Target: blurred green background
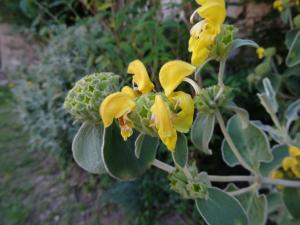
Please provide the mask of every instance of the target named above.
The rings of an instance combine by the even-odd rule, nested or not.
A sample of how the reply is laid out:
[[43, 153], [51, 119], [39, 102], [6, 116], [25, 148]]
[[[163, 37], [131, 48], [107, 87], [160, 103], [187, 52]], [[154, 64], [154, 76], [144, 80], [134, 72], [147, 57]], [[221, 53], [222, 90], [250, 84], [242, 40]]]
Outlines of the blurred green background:
[[[143, 61], [155, 80], [161, 65], [172, 59], [190, 60], [187, 48], [190, 28], [189, 17], [196, 7], [195, 1], [138, 0], [2, 0], [0, 7], [0, 49], [1, 53], [0, 100], [0, 224], [11, 225], [59, 224], [148, 225], [183, 225], [204, 224], [193, 206], [193, 202], [181, 201], [176, 193], [169, 191], [166, 174], [155, 169], [151, 170], [138, 180], [133, 182], [117, 182], [105, 175], [100, 177], [83, 172], [73, 161], [71, 151], [71, 141], [79, 125], [73, 123], [69, 115], [63, 110], [62, 105], [67, 92], [79, 78], [94, 72], [109, 71], [121, 75], [123, 84], [129, 82], [126, 72], [127, 63], [137, 58]], [[230, 56], [225, 83], [234, 88], [236, 102], [250, 112], [251, 118], [269, 122], [269, 118], [255, 97], [262, 77], [270, 77], [277, 86], [280, 103], [284, 105], [293, 100], [299, 98], [299, 77], [293, 82], [277, 82], [270, 71], [264, 74], [253, 83], [246, 79], [259, 62], [253, 49], [243, 49]], [[242, 1], [227, 1], [228, 9], [227, 21], [237, 26], [240, 30], [239, 36], [249, 38], [266, 47], [275, 46], [279, 54], [287, 54], [283, 42], [285, 33], [288, 28], [282, 23], [277, 12], [272, 9], [272, 1]], [[240, 167], [229, 168], [222, 161], [220, 154], [221, 137], [218, 127], [211, 146], [214, 151], [214, 156], [205, 156], [195, 150], [190, 152], [190, 157], [197, 159], [199, 169], [217, 174], [246, 174]], [[211, 63], [202, 71], [202, 82], [204, 86], [215, 84], [217, 64]], [[160, 157], [171, 162], [170, 155], [163, 151], [159, 151]], [[279, 70], [283, 69], [284, 65], [279, 65]]]

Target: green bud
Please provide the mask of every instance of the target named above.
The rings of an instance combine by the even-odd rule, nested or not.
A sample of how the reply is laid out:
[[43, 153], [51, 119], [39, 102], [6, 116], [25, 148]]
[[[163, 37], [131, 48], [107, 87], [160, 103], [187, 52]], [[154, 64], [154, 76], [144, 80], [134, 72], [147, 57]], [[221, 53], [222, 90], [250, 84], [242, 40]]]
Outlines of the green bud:
[[220, 61], [221, 61], [227, 58], [229, 53], [230, 53], [231, 47], [234, 40], [235, 36], [238, 31], [239, 30], [232, 25], [223, 24], [221, 27], [221, 32], [217, 35], [216, 39], [216, 43], [213, 48], [211, 52], [211, 57], [212, 57]]
[[136, 129], [142, 133], [149, 134], [147, 135], [153, 136], [157, 136], [156, 130], [151, 127], [152, 123], [151, 118], [152, 113], [151, 112], [151, 108], [154, 103], [155, 98], [155, 94], [153, 93], [148, 93], [140, 96], [136, 99], [136, 106], [135, 110], [131, 113], [130, 112], [129, 117], [133, 123], [135, 128]]
[[220, 89], [220, 87], [216, 85], [210, 87], [201, 89], [200, 93], [194, 97], [195, 106], [198, 111], [201, 112], [208, 114], [214, 114], [217, 108], [224, 107], [232, 98], [232, 89], [228, 87], [225, 87], [224, 93], [215, 101], [215, 99]]
[[[208, 185], [210, 185], [202, 181], [203, 179], [198, 173], [195, 163], [194, 165], [184, 169], [186, 170], [185, 172], [183, 168], [178, 168], [173, 172], [169, 175], [170, 185], [170, 189], [180, 194], [182, 198], [186, 199], [190, 199], [207, 198], [208, 194]], [[186, 174], [184, 173], [188, 173], [188, 177]]]
[[295, 16], [293, 20], [295, 25], [296, 29], [300, 29], [300, 14], [296, 16], [296, 18]]
[[255, 68], [255, 74], [261, 77], [267, 75], [269, 72], [270, 74], [271, 68], [271, 67], [269, 63], [268, 62], [264, 62], [260, 64]]
[[276, 52], [276, 48], [274, 47], [268, 47], [270, 48], [266, 48], [264, 52], [265, 57], [271, 57], [275, 56]]
[[65, 99], [64, 106], [65, 110], [69, 112], [76, 120], [83, 122], [100, 123], [101, 119], [99, 115], [99, 107], [104, 98], [110, 94], [118, 90], [119, 86], [119, 76], [112, 73], [96, 73], [94, 74], [88, 75], [77, 81], [75, 85], [69, 92]]

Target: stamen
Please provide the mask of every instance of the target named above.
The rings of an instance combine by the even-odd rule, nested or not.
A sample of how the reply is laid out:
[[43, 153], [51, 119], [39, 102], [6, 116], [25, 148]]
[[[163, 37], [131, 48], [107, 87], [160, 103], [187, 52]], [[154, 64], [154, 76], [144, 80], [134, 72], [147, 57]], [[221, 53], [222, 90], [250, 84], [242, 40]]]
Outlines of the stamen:
[[189, 78], [184, 78], [183, 82], [184, 81], [188, 83], [192, 86], [194, 90], [197, 95], [200, 93], [200, 88], [197, 83], [193, 80]]
[[197, 12], [196, 9], [191, 16], [190, 19], [190, 23], [193, 24], [194, 22], [194, 17]]

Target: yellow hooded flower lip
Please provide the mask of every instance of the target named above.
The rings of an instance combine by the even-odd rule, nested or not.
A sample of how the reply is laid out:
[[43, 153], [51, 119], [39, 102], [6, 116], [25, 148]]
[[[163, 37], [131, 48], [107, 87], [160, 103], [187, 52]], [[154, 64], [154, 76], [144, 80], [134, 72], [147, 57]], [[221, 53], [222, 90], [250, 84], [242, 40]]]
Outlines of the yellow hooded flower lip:
[[202, 5], [202, 6], [197, 9], [197, 13], [204, 19], [219, 25], [223, 23], [225, 21], [226, 15], [226, 11], [225, 4], [224, 0], [220, 0], [216, 1], [217, 0], [212, 0], [210, 1], [208, 3], [208, 1], [203, 4]]
[[292, 156], [300, 156], [300, 148], [299, 148], [295, 146], [290, 146], [289, 149], [289, 154]]
[[[224, 0], [196, 0], [197, 3], [202, 5], [195, 11], [204, 19], [193, 26], [190, 33], [189, 48], [189, 52], [192, 52], [192, 57], [191, 61], [193, 65], [198, 66], [204, 63], [209, 56], [210, 52], [215, 40], [216, 36], [220, 33], [221, 27], [225, 20], [226, 16], [226, 9]], [[194, 12], [190, 20], [192, 21], [195, 14]]]
[[187, 133], [191, 127], [193, 122], [194, 108], [194, 102], [191, 96], [185, 92], [179, 91], [178, 92], [174, 92], [171, 94], [169, 99], [174, 103], [175, 103], [175, 111], [178, 107], [180, 110], [176, 115], [174, 121], [174, 125], [177, 131], [184, 133]]
[[152, 119], [156, 128], [158, 132], [158, 134], [163, 143], [167, 146], [168, 150], [173, 151], [175, 150], [177, 139], [177, 133], [172, 121], [172, 116], [171, 112], [169, 108], [163, 100], [161, 96], [156, 94], [154, 103], [151, 108], [152, 115]]
[[128, 94], [120, 92], [116, 92], [106, 97], [103, 101], [100, 107], [100, 115], [102, 119], [105, 128], [109, 127], [112, 123], [114, 118], [118, 119], [119, 118], [127, 114], [133, 110], [135, 106], [135, 102], [134, 101]]
[[190, 75], [195, 71], [196, 67], [186, 62], [179, 60], [174, 60], [168, 62], [162, 66], [160, 71], [159, 74], [159, 80], [161, 85], [164, 90], [166, 96], [168, 96], [176, 89], [179, 84], [183, 82], [184, 78]]
[[128, 86], [124, 86], [121, 91], [122, 93], [126, 94], [132, 98], [133, 99], [134, 99], [139, 96], [138, 91], [133, 90], [132, 88]]
[[283, 159], [282, 165], [284, 170], [287, 171], [292, 168], [298, 165], [298, 162], [296, 158], [292, 157], [287, 157]]
[[138, 90], [144, 94], [150, 92], [152, 89], [153, 91], [154, 86], [150, 79], [147, 71], [146, 68], [143, 63], [139, 60], [133, 60], [128, 66], [128, 71], [127, 69], [128, 74], [132, 74], [133, 76], [133, 82], [137, 84], [138, 88]]

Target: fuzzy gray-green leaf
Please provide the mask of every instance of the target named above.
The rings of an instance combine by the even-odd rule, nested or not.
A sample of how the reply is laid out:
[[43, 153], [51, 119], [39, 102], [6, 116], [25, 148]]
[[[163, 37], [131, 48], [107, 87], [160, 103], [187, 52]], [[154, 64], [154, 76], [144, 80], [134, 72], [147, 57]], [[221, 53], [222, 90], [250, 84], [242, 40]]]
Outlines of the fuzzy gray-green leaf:
[[138, 136], [136, 132], [126, 141], [123, 140], [120, 134], [120, 129], [114, 122], [110, 127], [106, 128], [104, 132], [104, 142], [102, 148], [102, 155], [104, 162], [105, 167], [109, 174], [113, 177], [120, 180], [134, 180], [145, 172], [151, 165], [155, 158], [158, 143], [158, 139], [150, 136], [145, 136], [140, 151], [139, 159], [135, 155], [135, 142]]
[[[243, 128], [241, 119], [236, 115], [231, 117], [227, 125], [227, 129], [229, 134], [233, 141], [241, 156], [245, 161], [253, 170], [258, 171], [261, 162], [267, 162], [271, 161], [273, 157], [271, 153], [269, 143], [267, 138], [264, 132], [259, 129], [250, 122], [247, 128]], [[222, 146], [222, 153], [224, 161], [230, 166], [234, 166], [239, 164], [239, 163], [236, 157], [233, 153], [225, 139]]]
[[240, 203], [233, 197], [227, 194], [223, 191], [217, 188], [213, 187], [208, 189], [208, 199], [196, 199], [196, 206], [200, 214], [208, 225], [248, 225], [248, 219], [246, 214]]
[[88, 123], [83, 123], [73, 140], [72, 147], [73, 156], [77, 164], [82, 168], [91, 173], [101, 174], [106, 172], [102, 158], [101, 153], [101, 149], [103, 138], [103, 126], [100, 124], [96, 126]]
[[283, 200], [288, 210], [293, 217], [295, 219], [296, 219], [300, 220], [300, 189], [298, 188], [285, 188], [283, 192]]
[[284, 145], [277, 145], [272, 148], [273, 160], [269, 162], [265, 162], [261, 163], [260, 170], [260, 171], [263, 176], [268, 176], [272, 173], [271, 172], [277, 169], [281, 166], [282, 161], [285, 157], [289, 155], [288, 150], [288, 146]]
[[228, 107], [228, 109], [233, 111], [236, 112], [236, 113], [240, 118], [242, 122], [243, 128], [246, 128], [248, 126], [249, 122], [249, 115], [248, 111], [238, 106], [233, 102], [229, 102], [226, 106], [227, 109]]
[[299, 119], [300, 109], [300, 99], [297, 100], [288, 106], [288, 108], [285, 113], [285, 116], [287, 121], [287, 125], [286, 126], [288, 130], [293, 121], [297, 121], [295, 120]]
[[215, 115], [213, 114], [206, 114], [198, 113], [191, 130], [191, 140], [196, 147], [201, 151], [206, 154], [210, 155], [213, 153], [212, 152], [209, 148], [209, 143], [213, 134], [215, 123]]
[[172, 154], [173, 159], [176, 164], [182, 168], [186, 166], [188, 159], [188, 146], [187, 139], [184, 134], [180, 133], [178, 133], [176, 146], [175, 150]]

